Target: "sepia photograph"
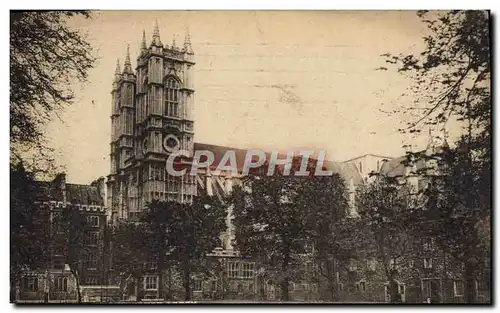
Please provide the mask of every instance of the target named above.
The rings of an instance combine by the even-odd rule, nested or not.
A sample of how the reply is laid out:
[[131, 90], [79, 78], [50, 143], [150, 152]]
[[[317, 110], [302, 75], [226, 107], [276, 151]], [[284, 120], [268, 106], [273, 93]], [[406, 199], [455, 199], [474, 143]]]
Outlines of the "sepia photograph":
[[284, 10], [278, 11], [152, 10], [26, 11], [10, 10], [10, 98], [10, 203], [10, 303], [20, 306], [27, 304], [355, 304], [422, 305], [493, 304], [492, 219], [492, 179], [491, 12], [486, 10]]

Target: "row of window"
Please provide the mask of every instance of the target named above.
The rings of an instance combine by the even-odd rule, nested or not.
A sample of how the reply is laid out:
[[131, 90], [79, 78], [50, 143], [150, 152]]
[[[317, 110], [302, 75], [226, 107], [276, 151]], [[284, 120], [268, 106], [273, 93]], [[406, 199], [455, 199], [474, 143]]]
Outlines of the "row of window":
[[[36, 277], [24, 277], [23, 282], [23, 290], [26, 292], [38, 292], [39, 290], [39, 279]], [[68, 290], [68, 278], [66, 277], [55, 277], [54, 279], [54, 283], [52, 291], [61, 292], [67, 292]]]
[[85, 237], [85, 244], [88, 245], [98, 245], [99, 241], [99, 232], [88, 232]]
[[[171, 185], [180, 185], [182, 179], [186, 183], [194, 183], [195, 177], [194, 175], [186, 175], [183, 177], [173, 176], [169, 174], [165, 167], [161, 166], [156, 166], [152, 165], [147, 168], [142, 168], [142, 183], [148, 180], [157, 181], [165, 181]], [[131, 174], [129, 178], [130, 182], [134, 182], [139, 181], [137, 175], [138, 174]]]
[[226, 265], [226, 273], [227, 277], [234, 278], [253, 278], [254, 276], [254, 268], [255, 264], [251, 262], [241, 262], [236, 261], [232, 262], [227, 262]]

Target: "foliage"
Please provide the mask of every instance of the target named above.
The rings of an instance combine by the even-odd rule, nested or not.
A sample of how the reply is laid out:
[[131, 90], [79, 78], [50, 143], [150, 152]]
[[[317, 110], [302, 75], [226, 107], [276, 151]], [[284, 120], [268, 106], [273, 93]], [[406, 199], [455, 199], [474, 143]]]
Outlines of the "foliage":
[[48, 258], [47, 252], [48, 242], [48, 229], [46, 224], [40, 222], [42, 218], [48, 219], [48, 216], [42, 216], [43, 212], [40, 210], [34, 210], [34, 204], [37, 199], [38, 188], [33, 177], [20, 163], [15, 165], [11, 165], [10, 171], [11, 175], [10, 180], [10, 228], [11, 232], [10, 241], [10, 254], [11, 298], [15, 290], [14, 286], [22, 269], [28, 268], [32, 269], [42, 267]]
[[148, 249], [144, 244], [146, 237], [143, 227], [137, 223], [126, 221], [122, 221], [114, 225], [113, 224], [111, 237], [112, 247], [113, 269], [117, 271], [122, 278], [126, 275], [132, 275], [137, 278], [141, 277], [143, 270], [143, 264], [148, 260], [144, 257], [148, 255]]
[[364, 224], [362, 231], [366, 231], [365, 235], [368, 245], [368, 250], [372, 250], [374, 254], [381, 263], [385, 274], [389, 282], [390, 290], [391, 302], [395, 302], [399, 301], [398, 286], [396, 282], [397, 274], [397, 266], [411, 251], [412, 245], [408, 226], [410, 222], [408, 214], [411, 202], [409, 190], [404, 185], [400, 186], [393, 181], [384, 177], [379, 177], [376, 181], [369, 185], [362, 186], [357, 192], [357, 202], [359, 209], [359, 213]]
[[[166, 266], [165, 252], [167, 252], [168, 260], [176, 262], [182, 270], [185, 293], [185, 300], [191, 300], [191, 274], [198, 271], [205, 271], [204, 262], [206, 254], [220, 245], [220, 233], [224, 231], [226, 226], [225, 221], [227, 214], [225, 207], [216, 197], [195, 197], [192, 203], [185, 203], [153, 201], [142, 219], [149, 234], [148, 247], [158, 261], [159, 274], [163, 272]], [[162, 274], [159, 282], [162, 286]]]
[[11, 153], [14, 159], [10, 161], [15, 163], [33, 158], [30, 170], [43, 170], [41, 158], [51, 161], [49, 148], [44, 144], [44, 127], [57, 111], [72, 103], [74, 96], [71, 86], [75, 81], [86, 82], [88, 70], [93, 67], [95, 59], [92, 55], [92, 49], [85, 37], [76, 30], [71, 29], [67, 24], [67, 19], [78, 15], [88, 19], [91, 15], [87, 12], [49, 11], [11, 11], [10, 16], [10, 113]]
[[414, 81], [409, 95], [414, 106], [401, 108], [399, 112], [412, 113], [414, 118], [410, 119], [405, 131], [418, 133], [423, 126], [440, 127], [446, 133], [447, 122], [451, 119], [458, 120], [464, 132], [452, 149], [445, 144], [445, 149], [430, 156], [421, 155], [425, 159], [431, 158], [439, 160], [439, 172], [422, 174], [431, 181], [431, 187], [426, 191], [427, 201], [424, 212], [417, 212], [415, 218], [420, 220], [421, 231], [425, 234], [432, 234], [438, 241], [442, 249], [450, 254], [465, 265], [464, 277], [466, 281], [466, 302], [475, 302], [475, 296], [473, 276], [490, 256], [491, 193], [491, 81], [490, 46], [490, 19], [489, 12], [481, 11], [462, 11], [432, 12], [420, 11], [419, 15], [428, 27], [429, 35], [424, 37], [425, 49], [419, 56], [411, 55], [385, 55], [387, 62], [395, 64], [400, 72], [409, 76]]
[[404, 113], [417, 113], [414, 119], [409, 119], [407, 131], [418, 132], [422, 124], [444, 126], [451, 116], [468, 123], [467, 127], [484, 131], [489, 129], [491, 105], [490, 100], [490, 66], [489, 13], [484, 11], [465, 11], [433, 12], [419, 11], [419, 15], [427, 26], [430, 34], [424, 38], [425, 49], [419, 56], [411, 55], [397, 55], [385, 54], [388, 62], [397, 65], [399, 72], [409, 75], [413, 81], [410, 94], [415, 106], [401, 109]]
[[[236, 246], [243, 255], [254, 258], [266, 268], [274, 269], [274, 273], [268, 273], [280, 282], [282, 300], [289, 300], [289, 282], [301, 274], [294, 266], [303, 254], [311, 253], [311, 246], [320, 245], [319, 249], [322, 259], [332, 252], [325, 245], [338, 243], [334, 235], [329, 233], [340, 218], [344, 216], [347, 210], [347, 202], [345, 198], [345, 189], [343, 181], [336, 175], [332, 177], [315, 177], [311, 175], [303, 177], [293, 175], [300, 168], [301, 160], [294, 159], [292, 163], [292, 175], [287, 176], [283, 175], [284, 167], [279, 167], [271, 177], [264, 170], [256, 171], [244, 180], [241, 185], [234, 187], [228, 201], [233, 207], [233, 223], [235, 227]], [[315, 161], [309, 163], [308, 167], [310, 171], [314, 173]]]

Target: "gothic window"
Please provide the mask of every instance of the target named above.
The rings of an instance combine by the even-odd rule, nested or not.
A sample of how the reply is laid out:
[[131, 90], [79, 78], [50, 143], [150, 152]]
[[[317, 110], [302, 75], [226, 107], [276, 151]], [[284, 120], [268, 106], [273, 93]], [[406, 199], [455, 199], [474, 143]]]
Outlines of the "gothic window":
[[133, 103], [133, 87], [131, 85], [127, 85], [126, 92], [126, 94], [127, 104], [132, 105]]
[[37, 292], [38, 290], [38, 278], [34, 277], [25, 277], [23, 283], [24, 291], [31, 292]]
[[168, 77], [165, 83], [165, 104], [164, 109], [167, 116], [179, 117], [179, 102], [180, 90], [179, 92], [180, 87], [178, 81], [172, 77]]
[[59, 292], [67, 292], [67, 277], [56, 277], [54, 283], [55, 290]]
[[146, 276], [144, 279], [144, 289], [147, 290], [157, 290], [158, 288], [158, 277], [156, 276]]

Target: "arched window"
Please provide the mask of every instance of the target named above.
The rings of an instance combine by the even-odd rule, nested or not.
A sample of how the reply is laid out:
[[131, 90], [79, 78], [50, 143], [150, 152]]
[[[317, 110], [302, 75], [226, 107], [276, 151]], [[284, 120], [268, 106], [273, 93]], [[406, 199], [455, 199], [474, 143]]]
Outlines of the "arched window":
[[167, 116], [179, 117], [179, 89], [180, 87], [178, 82], [174, 77], [169, 77], [165, 82], [165, 105], [164, 109]]

